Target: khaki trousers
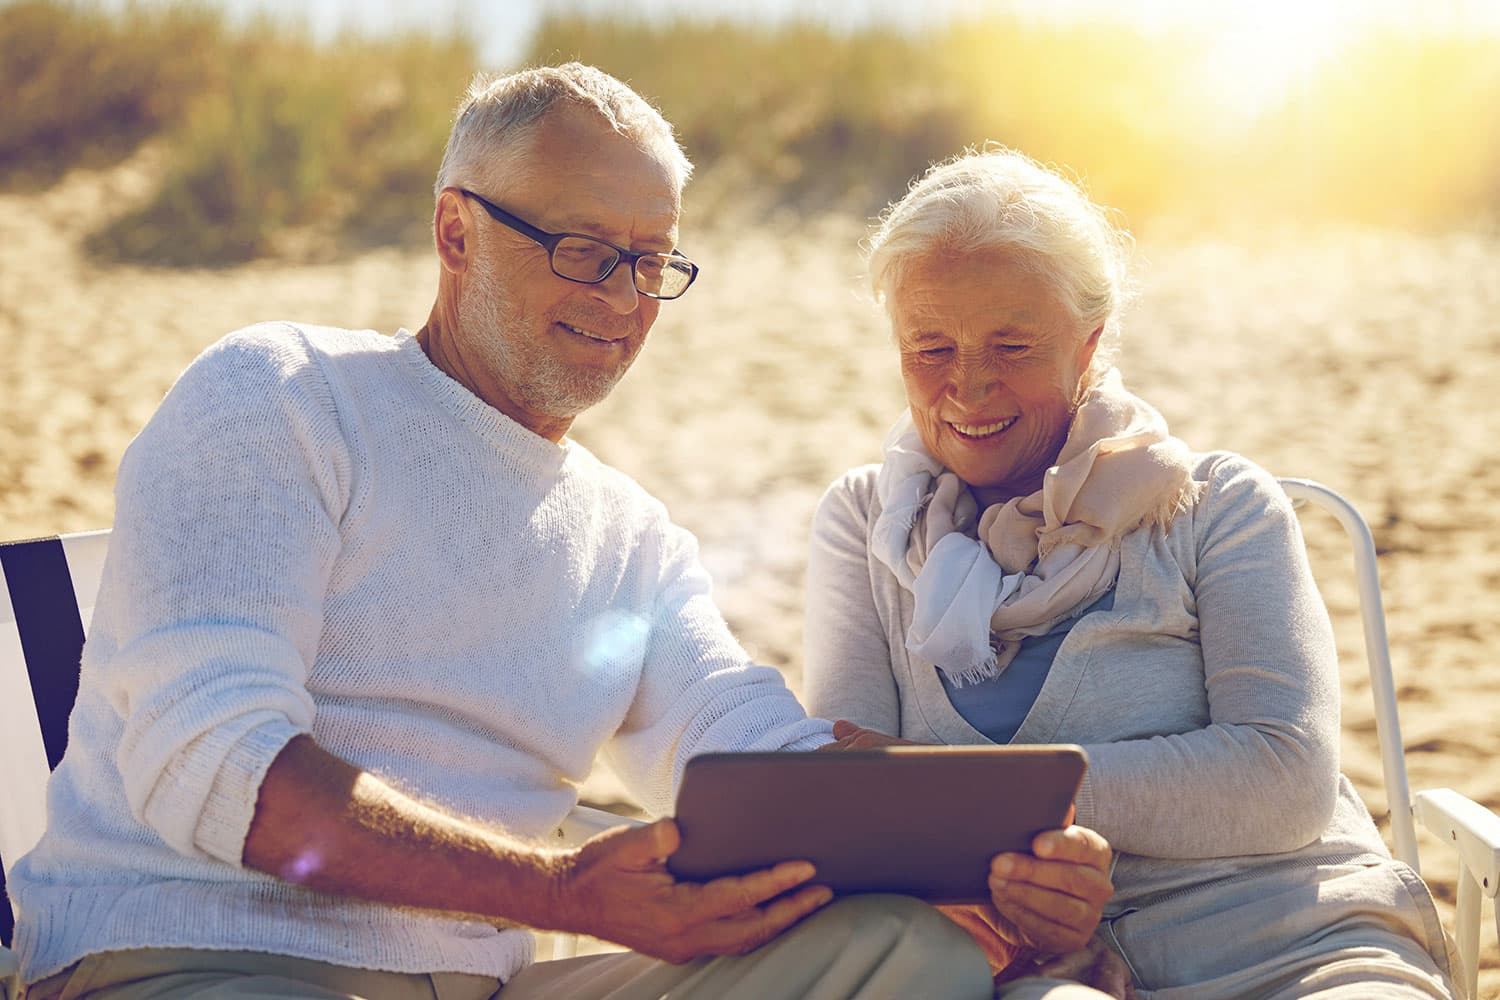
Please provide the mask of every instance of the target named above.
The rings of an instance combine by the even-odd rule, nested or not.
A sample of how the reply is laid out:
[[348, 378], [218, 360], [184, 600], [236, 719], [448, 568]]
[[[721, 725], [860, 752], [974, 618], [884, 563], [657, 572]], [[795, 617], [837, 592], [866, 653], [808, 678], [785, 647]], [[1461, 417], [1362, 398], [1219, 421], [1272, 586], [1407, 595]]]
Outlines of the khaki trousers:
[[504, 985], [488, 977], [450, 973], [404, 974], [343, 967], [315, 961], [259, 953], [158, 949], [96, 954], [30, 988], [27, 1000], [253, 1000], [294, 997], [312, 1000], [548, 1000], [773, 1000], [778, 997], [814, 1000], [944, 1000], [988, 1000], [993, 990], [985, 958], [965, 933], [932, 908], [907, 896], [871, 895], [843, 899], [819, 911], [756, 952], [743, 957], [702, 959], [678, 967], [633, 953], [606, 954], [530, 965]]

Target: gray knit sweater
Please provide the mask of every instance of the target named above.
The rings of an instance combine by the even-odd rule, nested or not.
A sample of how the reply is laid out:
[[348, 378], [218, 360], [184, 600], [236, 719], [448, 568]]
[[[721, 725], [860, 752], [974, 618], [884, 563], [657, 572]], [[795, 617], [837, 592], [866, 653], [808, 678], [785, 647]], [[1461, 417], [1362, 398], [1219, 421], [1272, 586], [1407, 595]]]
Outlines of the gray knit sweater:
[[[1208, 485], [1201, 502], [1176, 518], [1169, 531], [1142, 528], [1124, 537], [1113, 608], [1085, 616], [1071, 630], [1013, 743], [1073, 742], [1086, 746], [1091, 765], [1077, 802], [1078, 823], [1099, 830], [1118, 851], [1115, 906], [1127, 906], [1156, 894], [1272, 866], [1306, 863], [1310, 859], [1386, 858], [1388, 853], [1366, 810], [1338, 769], [1339, 689], [1332, 629], [1310, 573], [1296, 517], [1274, 478], [1241, 456], [1216, 452], [1196, 458], [1195, 477]], [[853, 470], [829, 488], [815, 516], [809, 565], [805, 679], [809, 711], [831, 719], [844, 718], [914, 740], [942, 744], [988, 744], [950, 704], [933, 666], [913, 659], [903, 645], [912, 612], [911, 596], [869, 551], [869, 534], [880, 509], [875, 489], [876, 465]]]

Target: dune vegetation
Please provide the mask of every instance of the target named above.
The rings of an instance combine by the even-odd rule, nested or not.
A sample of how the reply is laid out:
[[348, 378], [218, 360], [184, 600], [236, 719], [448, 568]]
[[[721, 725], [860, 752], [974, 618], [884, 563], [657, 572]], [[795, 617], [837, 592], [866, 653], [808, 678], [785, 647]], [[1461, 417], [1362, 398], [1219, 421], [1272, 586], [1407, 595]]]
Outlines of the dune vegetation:
[[[1449, 33], [1364, 32], [1281, 88], [1239, 104], [1214, 80], [1214, 54], [1189, 32], [1149, 33], [1122, 23], [1030, 21], [1000, 14], [904, 32], [877, 25], [844, 30], [814, 21], [757, 24], [683, 16], [645, 21], [618, 7], [593, 5], [546, 14], [529, 42], [525, 63], [581, 58], [630, 81], [667, 113], [699, 168], [693, 205], [702, 220], [771, 212], [872, 214], [928, 164], [973, 143], [1000, 142], [1070, 168], [1104, 202], [1121, 208], [1135, 224], [1164, 215], [1210, 223], [1237, 218], [1299, 217], [1437, 229], [1496, 218], [1500, 198], [1500, 38]], [[0, 91], [12, 95], [0, 124], [0, 185], [9, 190], [45, 188], [74, 165], [105, 166], [151, 143], [162, 152], [151, 195], [102, 221], [87, 243], [97, 258], [171, 265], [222, 265], [313, 246], [325, 249], [423, 239], [434, 172], [456, 97], [479, 63], [477, 42], [460, 30], [313, 41], [306, 26], [264, 20], [234, 25], [205, 5], [131, 6], [115, 11], [59, 0], [24, 0], [0, 7]]]

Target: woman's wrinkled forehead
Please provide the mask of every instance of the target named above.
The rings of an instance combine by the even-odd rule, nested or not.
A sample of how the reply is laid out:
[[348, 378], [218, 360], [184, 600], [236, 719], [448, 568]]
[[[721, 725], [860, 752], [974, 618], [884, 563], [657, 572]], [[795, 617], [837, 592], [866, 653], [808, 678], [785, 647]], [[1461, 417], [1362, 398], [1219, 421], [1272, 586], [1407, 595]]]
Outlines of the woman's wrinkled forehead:
[[1045, 302], [1047, 309], [1062, 308], [1074, 313], [1068, 290], [1060, 284], [1058, 273], [1041, 254], [1021, 245], [1003, 244], [963, 250], [956, 242], [937, 243], [926, 250], [892, 261], [883, 293], [883, 305], [893, 323], [899, 314], [909, 318], [915, 313], [951, 308], [955, 296], [982, 300], [986, 291], [994, 291], [1004, 284], [1022, 284], [1029, 290], [1031, 297]]

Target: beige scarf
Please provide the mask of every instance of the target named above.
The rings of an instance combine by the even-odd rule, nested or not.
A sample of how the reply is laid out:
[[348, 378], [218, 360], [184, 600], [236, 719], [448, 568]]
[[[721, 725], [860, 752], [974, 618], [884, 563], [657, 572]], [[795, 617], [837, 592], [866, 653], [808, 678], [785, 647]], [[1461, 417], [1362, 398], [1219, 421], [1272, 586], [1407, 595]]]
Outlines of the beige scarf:
[[872, 550], [914, 596], [915, 609], [906, 648], [962, 684], [995, 677], [1010, 663], [1024, 637], [1045, 634], [1059, 622], [1077, 614], [1113, 586], [1119, 570], [1119, 539], [1146, 524], [1168, 527], [1175, 514], [1198, 500], [1202, 485], [1192, 480], [1188, 447], [1169, 433], [1164, 419], [1153, 407], [1124, 389], [1118, 371], [1113, 368], [1088, 391], [1073, 418], [1065, 443], [1038, 492], [991, 506], [980, 514], [970, 489], [927, 453], [907, 412], [887, 436], [877, 489], [883, 507], [872, 534]]

